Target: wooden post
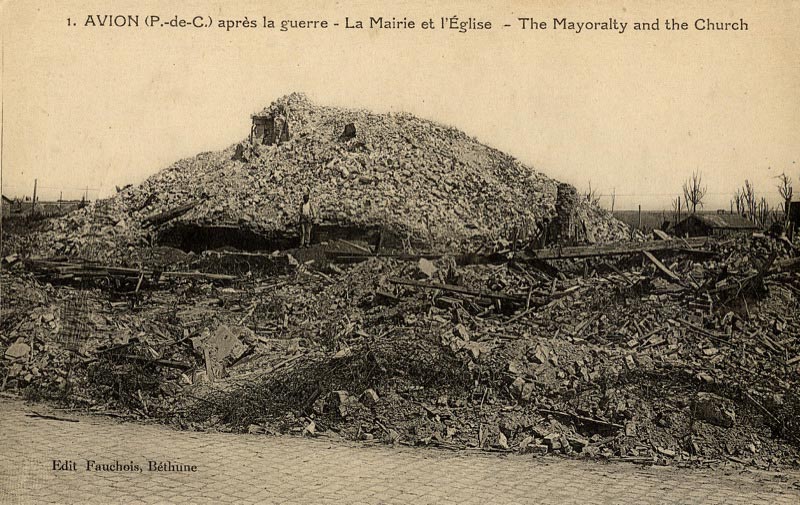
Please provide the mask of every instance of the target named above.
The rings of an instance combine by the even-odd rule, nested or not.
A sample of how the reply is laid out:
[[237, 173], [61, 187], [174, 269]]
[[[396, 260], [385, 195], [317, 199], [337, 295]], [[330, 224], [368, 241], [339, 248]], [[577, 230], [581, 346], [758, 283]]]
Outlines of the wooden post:
[[641, 205], [639, 203], [638, 208], [638, 228], [640, 232], [642, 228]]
[[35, 179], [34, 184], [33, 195], [32, 199], [31, 216], [33, 216], [35, 212], [36, 199], [37, 187], [38, 179]]

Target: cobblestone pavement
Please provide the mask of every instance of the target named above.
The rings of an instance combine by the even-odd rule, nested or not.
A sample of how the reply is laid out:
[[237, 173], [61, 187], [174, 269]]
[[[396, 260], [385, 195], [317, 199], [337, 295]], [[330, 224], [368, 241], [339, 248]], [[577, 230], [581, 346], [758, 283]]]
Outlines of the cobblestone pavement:
[[[391, 504], [422, 503], [654, 503], [800, 504], [800, 473], [775, 474], [648, 467], [516, 455], [503, 457], [496, 454], [458, 453], [415, 448], [365, 447], [338, 441], [279, 436], [178, 432], [162, 426], [121, 423], [102, 417], [55, 413], [40, 405], [31, 406], [15, 400], [0, 400], [0, 432], [4, 438], [0, 455], [0, 503], [284, 503], [288, 504], [357, 503]], [[196, 465], [196, 472], [149, 472], [148, 460]], [[87, 459], [102, 464], [139, 465], [143, 471], [86, 471]], [[69, 422], [27, 416], [33, 411], [80, 420]], [[76, 470], [53, 470], [53, 460], [60, 460], [55, 466], [70, 467], [73, 460]]]

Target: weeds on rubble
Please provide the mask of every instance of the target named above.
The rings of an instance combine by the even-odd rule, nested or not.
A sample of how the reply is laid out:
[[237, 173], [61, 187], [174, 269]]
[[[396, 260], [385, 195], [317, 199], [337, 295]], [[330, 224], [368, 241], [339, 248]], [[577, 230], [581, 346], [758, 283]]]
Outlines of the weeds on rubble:
[[[467, 391], [472, 385], [471, 374], [464, 364], [439, 344], [425, 339], [399, 338], [376, 343], [362, 343], [350, 347], [352, 355], [337, 359], [314, 359], [303, 362], [280, 373], [264, 377], [262, 381], [240, 386], [232, 390], [215, 392], [206, 397], [208, 401], [196, 404], [188, 411], [188, 418], [201, 421], [217, 418], [223, 423], [243, 430], [249, 425], [282, 418], [287, 411], [299, 416], [310, 414], [315, 402], [335, 391], [346, 391], [357, 397], [370, 387], [379, 391], [385, 386], [402, 384], [432, 391], [445, 388], [449, 391]], [[336, 422], [335, 415], [331, 414], [327, 422]]]
[[115, 362], [109, 359], [101, 359], [89, 365], [87, 369], [87, 377], [88, 385], [98, 393], [96, 396], [114, 399], [119, 406], [151, 415], [150, 407], [159, 403], [151, 400], [158, 396], [160, 392], [160, 375], [155, 365], [147, 362]]

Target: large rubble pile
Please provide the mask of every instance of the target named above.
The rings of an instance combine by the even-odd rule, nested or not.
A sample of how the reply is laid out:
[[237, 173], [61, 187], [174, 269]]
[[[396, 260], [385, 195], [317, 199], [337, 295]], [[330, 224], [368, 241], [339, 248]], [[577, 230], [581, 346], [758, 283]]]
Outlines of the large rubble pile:
[[[253, 134], [246, 140], [220, 152], [210, 152], [180, 161], [136, 186], [126, 187], [110, 200], [98, 202], [53, 222], [49, 233], [38, 234], [36, 245], [43, 256], [68, 255], [125, 262], [129, 248], [157, 242], [193, 250], [206, 228], [215, 237], [228, 236], [229, 245], [242, 247], [255, 240], [263, 250], [279, 249], [296, 234], [297, 214], [303, 194], [308, 190], [321, 218], [317, 231], [327, 237], [361, 237], [383, 233], [386, 244], [398, 247], [419, 246], [439, 250], [474, 249], [478, 244], [500, 239], [521, 239], [538, 234], [545, 222], [556, 221], [557, 183], [502, 152], [486, 146], [454, 128], [400, 113], [385, 114], [316, 105], [300, 94], [288, 94], [254, 117]], [[580, 241], [603, 242], [627, 238], [626, 226], [580, 197], [560, 211], [568, 221], [561, 228], [580, 234]]]
[[[800, 346], [798, 249], [783, 236], [671, 239], [659, 230], [657, 239], [614, 242], [630, 236], [624, 226], [564, 184], [559, 184], [454, 129], [403, 114], [379, 114], [313, 105], [301, 95], [288, 95], [254, 116], [251, 137], [227, 150], [180, 161], [142, 183], [62, 217], [38, 224], [32, 233], [3, 238], [0, 390], [114, 415], [158, 419], [185, 428], [332, 436], [375, 442], [538, 454], [556, 453], [651, 463], [721, 462], [762, 467], [800, 463]], [[314, 247], [293, 250], [300, 197], [309, 190], [321, 216]]]
[[[751, 238], [673, 240], [487, 255], [484, 261], [449, 255], [368, 255], [355, 244], [333, 252], [315, 248], [264, 256], [219, 252], [200, 256], [162, 253], [159, 269], [141, 272], [65, 262], [18, 261], [2, 274], [3, 291], [13, 301], [2, 306], [3, 388], [108, 413], [163, 419], [185, 428], [339, 436], [366, 441], [540, 454], [553, 453], [661, 464], [712, 462], [770, 468], [798, 464], [800, 441], [800, 323], [797, 318], [800, 281], [795, 245], [762, 235]], [[188, 274], [201, 264], [208, 271], [236, 270], [236, 275]], [[100, 275], [125, 282], [97, 282]]]

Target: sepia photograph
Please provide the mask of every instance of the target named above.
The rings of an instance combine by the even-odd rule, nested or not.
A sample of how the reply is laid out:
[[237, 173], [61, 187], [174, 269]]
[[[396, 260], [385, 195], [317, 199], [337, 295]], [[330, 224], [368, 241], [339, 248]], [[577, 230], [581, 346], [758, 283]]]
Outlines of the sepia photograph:
[[630, 504], [800, 504], [800, 196], [793, 187], [800, 184], [800, 1], [570, 0], [306, 1], [2, 1], [0, 301], [0, 504]]

